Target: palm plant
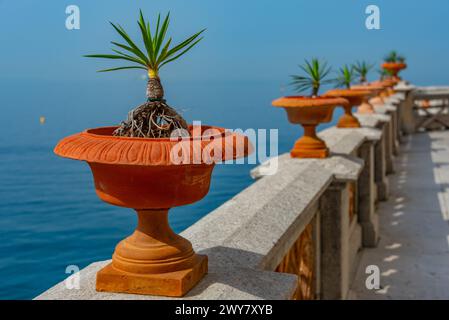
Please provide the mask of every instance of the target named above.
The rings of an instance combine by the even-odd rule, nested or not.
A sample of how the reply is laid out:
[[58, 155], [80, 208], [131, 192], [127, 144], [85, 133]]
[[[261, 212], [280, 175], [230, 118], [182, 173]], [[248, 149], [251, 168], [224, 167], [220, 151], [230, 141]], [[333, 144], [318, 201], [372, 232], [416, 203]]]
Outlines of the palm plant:
[[397, 52], [393, 50], [384, 57], [384, 61], [387, 62], [393, 63], [397, 61], [398, 55], [398, 53]]
[[345, 87], [346, 89], [350, 89], [351, 84], [353, 83], [355, 79], [354, 68], [347, 65], [346, 65], [339, 69], [337, 73], [337, 77], [333, 80], [335, 83], [336, 87]]
[[405, 58], [404, 56], [400, 55], [395, 51], [393, 50], [384, 58], [385, 62], [396, 63], [396, 62], [403, 63], [404, 63], [406, 59]]
[[367, 76], [368, 74], [374, 66], [373, 64], [370, 64], [365, 61], [357, 61], [352, 67], [355, 73], [359, 78], [359, 82], [362, 83], [366, 83], [367, 81]]
[[393, 74], [391, 70], [389, 70], [382, 68], [383, 69], [378, 69], [377, 72], [379, 74], [380, 78], [380, 80], [383, 80], [392, 76], [393, 76]]
[[321, 85], [331, 82], [333, 80], [325, 80], [331, 70], [331, 68], [327, 66], [327, 62], [320, 62], [317, 58], [313, 58], [310, 62], [306, 59], [304, 64], [298, 66], [305, 72], [306, 76], [294, 75], [291, 76], [293, 80], [291, 84], [295, 86], [296, 90], [299, 92], [303, 92], [308, 90], [312, 90], [311, 95], [313, 97], [317, 96]]
[[112, 27], [126, 43], [112, 42], [114, 54], [90, 54], [84, 56], [91, 58], [101, 58], [115, 60], [123, 60], [131, 64], [100, 70], [98, 72], [105, 72], [129, 69], [142, 69], [147, 71], [148, 79], [146, 94], [147, 102], [132, 110], [128, 115], [128, 119], [122, 122], [119, 128], [115, 131], [113, 135], [139, 137], [168, 137], [174, 129], [187, 129], [187, 123], [175, 110], [165, 103], [164, 96], [164, 91], [159, 74], [161, 68], [165, 65], [178, 59], [190, 50], [202, 39], [201, 35], [205, 29], [198, 32], [176, 45], [172, 45], [172, 38], [167, 38], [167, 32], [170, 21], [170, 12], [162, 21], [159, 13], [154, 33], [149, 23], [144, 18], [140, 9], [138, 23], [144, 48], [140, 48], [120, 25], [111, 22]]

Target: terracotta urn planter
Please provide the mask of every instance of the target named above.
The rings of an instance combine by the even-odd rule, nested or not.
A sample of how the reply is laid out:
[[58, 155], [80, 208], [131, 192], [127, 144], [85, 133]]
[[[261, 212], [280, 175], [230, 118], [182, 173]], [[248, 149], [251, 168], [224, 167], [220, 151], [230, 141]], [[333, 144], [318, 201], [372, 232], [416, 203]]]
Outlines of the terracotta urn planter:
[[372, 84], [362, 85], [355, 85], [351, 87], [352, 90], [356, 90], [369, 91], [370, 93], [371, 94], [367, 95], [364, 96], [362, 101], [357, 110], [358, 113], [365, 114], [371, 114], [375, 113], [375, 110], [373, 104], [373, 99], [379, 99], [383, 104], [383, 98], [379, 96], [380, 92], [386, 89], [382, 85], [370, 83]]
[[386, 62], [382, 64], [382, 68], [389, 71], [393, 76], [393, 78], [397, 80], [401, 80], [401, 79], [398, 75], [398, 73], [402, 70], [407, 68], [407, 66], [405, 63], [399, 62]]
[[293, 148], [290, 153], [293, 158], [325, 158], [329, 156], [329, 150], [324, 141], [319, 138], [316, 134], [316, 126], [322, 123], [326, 123], [331, 121], [334, 108], [337, 106], [345, 106], [349, 104], [346, 99], [338, 97], [320, 97], [288, 96], [277, 99], [272, 102], [273, 106], [284, 108], [291, 123], [297, 124], [301, 124], [304, 129], [304, 136], [297, 140]]
[[421, 106], [419, 107], [425, 108], [429, 108], [431, 106], [430, 101], [431, 100], [424, 99], [426, 100], [421, 100], [419, 104]]
[[383, 98], [388, 97], [394, 94], [395, 92], [393, 88], [398, 82], [400, 81], [393, 78], [389, 78], [382, 80], [381, 83], [386, 89], [383, 92]]
[[376, 94], [374, 97], [369, 100], [370, 104], [375, 105], [381, 105], [385, 103], [385, 98], [389, 97], [388, 96], [388, 88], [387, 84], [382, 81], [374, 81], [369, 84], [371, 86], [376, 86], [380, 88], [380, 89]]
[[192, 288], [207, 272], [207, 256], [196, 254], [188, 240], [174, 233], [168, 224], [168, 212], [170, 208], [193, 203], [201, 199], [208, 193], [212, 171], [216, 162], [245, 156], [251, 152], [252, 146], [245, 136], [228, 132], [221, 128], [201, 126], [203, 127], [190, 127], [191, 136], [182, 138], [136, 138], [111, 136], [116, 127], [106, 127], [91, 129], [62, 139], [55, 148], [54, 152], [59, 156], [87, 162], [92, 170], [96, 192], [100, 199], [110, 204], [133, 209], [137, 212], [138, 220], [137, 226], [133, 234], [120, 242], [116, 247], [112, 258], [112, 262], [97, 273], [96, 286], [97, 291], [174, 296], [182, 296]]
[[343, 106], [345, 112], [340, 118], [337, 124], [337, 128], [359, 128], [361, 127], [360, 123], [356, 117], [352, 113], [352, 107], [361, 105], [366, 99], [366, 98], [372, 95], [371, 91], [367, 90], [357, 89], [334, 89], [325, 93], [325, 96], [345, 98], [349, 103]]

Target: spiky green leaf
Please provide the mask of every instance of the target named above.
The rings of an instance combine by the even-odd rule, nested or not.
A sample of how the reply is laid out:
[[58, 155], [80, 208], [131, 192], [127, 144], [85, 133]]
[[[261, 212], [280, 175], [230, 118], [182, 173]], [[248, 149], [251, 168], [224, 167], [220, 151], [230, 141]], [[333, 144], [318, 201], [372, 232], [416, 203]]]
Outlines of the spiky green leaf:
[[[139, 10], [139, 17], [137, 22], [140, 30], [140, 35], [144, 44], [144, 50], [140, 49], [138, 45], [134, 42], [124, 29], [119, 24], [110, 23], [116, 32], [125, 40], [126, 44], [115, 42], [111, 42], [116, 48], [112, 49], [117, 55], [86, 55], [86, 57], [113, 59], [120, 59], [129, 61], [140, 65], [135, 68], [142, 68], [144, 65], [146, 69], [152, 71], [157, 75], [161, 67], [171, 62], [176, 60], [182, 56], [195, 46], [202, 38], [198, 37], [206, 30], [202, 30], [189, 37], [175, 46], [171, 47], [172, 43], [172, 37], [166, 41], [170, 20], [170, 14], [169, 12], [161, 22], [161, 15], [158, 16], [154, 34], [151, 30], [150, 22], [145, 20], [142, 10]], [[118, 68], [105, 69], [109, 71], [122, 69], [122, 67]], [[125, 52], [118, 50], [122, 48]]]

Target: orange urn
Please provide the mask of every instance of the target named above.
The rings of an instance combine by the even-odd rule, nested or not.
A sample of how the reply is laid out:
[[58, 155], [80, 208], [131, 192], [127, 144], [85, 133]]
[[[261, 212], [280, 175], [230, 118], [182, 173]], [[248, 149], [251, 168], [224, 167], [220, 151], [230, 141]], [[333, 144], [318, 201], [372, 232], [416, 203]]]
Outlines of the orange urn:
[[356, 90], [368, 91], [372, 93], [363, 97], [362, 103], [358, 106], [357, 112], [363, 114], [372, 114], [376, 112], [373, 105], [378, 103], [383, 105], [384, 101], [380, 94], [386, 88], [382, 85], [377, 83], [371, 83], [366, 85], [355, 85], [350, 88]]
[[385, 88], [385, 90], [381, 92], [381, 96], [384, 98], [386, 98], [394, 94], [395, 92], [393, 87], [399, 83], [399, 81], [392, 77], [391, 77], [380, 81], [380, 84], [384, 86]]
[[337, 124], [337, 128], [359, 128], [361, 127], [360, 123], [356, 117], [352, 113], [352, 107], [361, 105], [372, 93], [368, 90], [356, 89], [334, 89], [329, 91], [325, 93], [325, 96], [334, 97], [340, 97], [346, 99], [349, 103], [343, 106], [345, 112], [340, 118]]
[[92, 170], [96, 193], [100, 199], [110, 204], [133, 209], [137, 212], [138, 222], [134, 233], [122, 241], [116, 246], [111, 263], [97, 273], [96, 284], [97, 291], [173, 296], [184, 296], [207, 272], [207, 256], [196, 254], [188, 240], [173, 232], [168, 223], [168, 212], [170, 208], [193, 203], [201, 199], [208, 193], [212, 171], [216, 162], [243, 157], [252, 152], [252, 147], [247, 137], [229, 132], [222, 128], [201, 126], [202, 127], [190, 127], [191, 136], [174, 138], [136, 138], [111, 136], [116, 127], [106, 127], [91, 129], [62, 139], [55, 148], [54, 152], [59, 156], [72, 159], [86, 161]]
[[293, 148], [290, 153], [293, 158], [325, 158], [329, 156], [329, 150], [324, 141], [317, 136], [315, 127], [321, 123], [326, 123], [331, 121], [334, 108], [337, 106], [345, 106], [349, 104], [346, 99], [338, 97], [322, 97], [288, 96], [277, 99], [272, 102], [273, 106], [285, 108], [289, 122], [296, 124], [300, 124], [304, 129], [304, 136], [297, 140]]
[[382, 68], [389, 71], [392, 75], [395, 80], [401, 80], [401, 79], [398, 75], [400, 71], [407, 68], [407, 66], [405, 63], [399, 62], [386, 62], [382, 64]]

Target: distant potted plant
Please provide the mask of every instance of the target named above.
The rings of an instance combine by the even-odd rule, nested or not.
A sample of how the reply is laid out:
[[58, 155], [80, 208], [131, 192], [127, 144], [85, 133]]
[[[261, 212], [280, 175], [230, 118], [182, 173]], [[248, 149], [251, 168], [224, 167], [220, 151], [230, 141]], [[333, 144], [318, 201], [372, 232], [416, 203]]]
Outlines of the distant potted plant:
[[387, 78], [383, 80], [382, 79], [381, 84], [386, 88], [382, 93], [382, 97], [385, 98], [390, 96], [396, 93], [396, 92], [394, 89], [394, 88], [399, 82], [399, 80], [395, 78]]
[[[377, 91], [377, 93], [369, 100], [369, 104], [373, 106], [378, 105], [382, 105], [385, 103], [385, 99], [391, 94], [391, 88], [393, 79], [393, 73], [387, 69], [381, 68], [376, 71], [379, 75], [379, 80], [373, 81], [369, 85], [378, 87], [383, 89]], [[364, 106], [367, 107], [367, 105]], [[374, 113], [374, 108], [373, 111]]]
[[[377, 72], [379, 76], [379, 82], [384, 80], [392, 78], [393, 74], [391, 70], [382, 68], [378, 69], [377, 68]], [[376, 82], [375, 80], [374, 82]]]
[[172, 38], [166, 39], [170, 20], [169, 13], [162, 22], [159, 14], [155, 28], [151, 30], [141, 11], [138, 23], [144, 45], [142, 50], [120, 25], [110, 24], [126, 43], [112, 42], [114, 54], [88, 55], [88, 57], [128, 61], [129, 65], [100, 70], [104, 72], [127, 69], [143, 69], [148, 73], [147, 102], [130, 111], [128, 118], [117, 127], [104, 127], [91, 129], [62, 139], [54, 150], [57, 155], [68, 158], [86, 161], [92, 170], [97, 195], [105, 202], [115, 205], [135, 209], [138, 215], [137, 227], [133, 234], [119, 243], [115, 249], [111, 263], [97, 273], [96, 290], [101, 291], [174, 296], [182, 296], [194, 286], [207, 272], [207, 257], [195, 254], [189, 241], [173, 232], [168, 223], [168, 210], [173, 207], [193, 203], [204, 197], [208, 191], [215, 162], [245, 156], [250, 152], [251, 146], [246, 137], [232, 133], [222, 128], [207, 126], [190, 126], [165, 100], [159, 72], [161, 67], [181, 57], [200, 41], [203, 30], [172, 47]]
[[324, 94], [326, 95], [324, 96], [339, 97], [345, 98], [348, 102], [348, 104], [344, 106], [345, 113], [341, 116], [337, 124], [337, 128], [359, 128], [361, 127], [360, 123], [356, 117], [352, 113], [352, 108], [361, 104], [364, 102], [365, 98], [371, 95], [371, 92], [367, 90], [356, 89], [352, 89], [351, 86], [355, 79], [355, 73], [354, 68], [346, 65], [339, 69], [337, 78], [333, 81], [336, 83], [336, 87], [342, 89], [336, 89], [330, 90]]
[[395, 51], [391, 51], [384, 59], [384, 63], [382, 64], [382, 68], [389, 71], [392, 75], [392, 77], [396, 80], [401, 80], [401, 79], [398, 75], [399, 72], [404, 69], [408, 67], [407, 66], [405, 62], [405, 57], [401, 56]]
[[359, 83], [362, 84], [366, 84], [368, 83], [367, 76], [374, 66], [375, 65], [370, 64], [365, 61], [358, 61], [351, 67], [353, 68], [356, 75], [359, 79]]
[[357, 112], [361, 114], [371, 114], [375, 113], [375, 111], [372, 100], [379, 97], [383, 102], [383, 100], [379, 95], [381, 92], [385, 90], [385, 88], [383, 85], [375, 83], [368, 83], [370, 84], [360, 85], [354, 85], [350, 88], [354, 90], [360, 90], [367, 91], [371, 94], [369, 94], [363, 97], [361, 104], [357, 107]]
[[316, 134], [316, 125], [331, 121], [334, 108], [340, 105], [344, 106], [348, 104], [347, 100], [340, 98], [319, 96], [319, 91], [321, 84], [328, 83], [332, 81], [326, 79], [331, 70], [328, 66], [326, 62], [321, 62], [315, 58], [310, 61], [306, 60], [304, 64], [299, 66], [306, 75], [293, 75], [293, 84], [298, 92], [310, 91], [310, 96], [289, 96], [280, 98], [272, 102], [273, 106], [284, 108], [291, 123], [297, 124], [301, 124], [304, 129], [304, 136], [297, 140], [293, 148], [290, 153], [293, 158], [324, 158], [329, 156], [329, 150], [324, 141], [319, 138]]
[[373, 81], [371, 84], [384, 86], [383, 87], [385, 88], [379, 94], [379, 95], [371, 99], [371, 103], [376, 105], [377, 104], [383, 104], [385, 99], [395, 93], [394, 88], [394, 86], [398, 84], [400, 80], [399, 80], [393, 76], [394, 72], [388, 69], [381, 69], [377, 71], [379, 72], [380, 78], [378, 81]]

